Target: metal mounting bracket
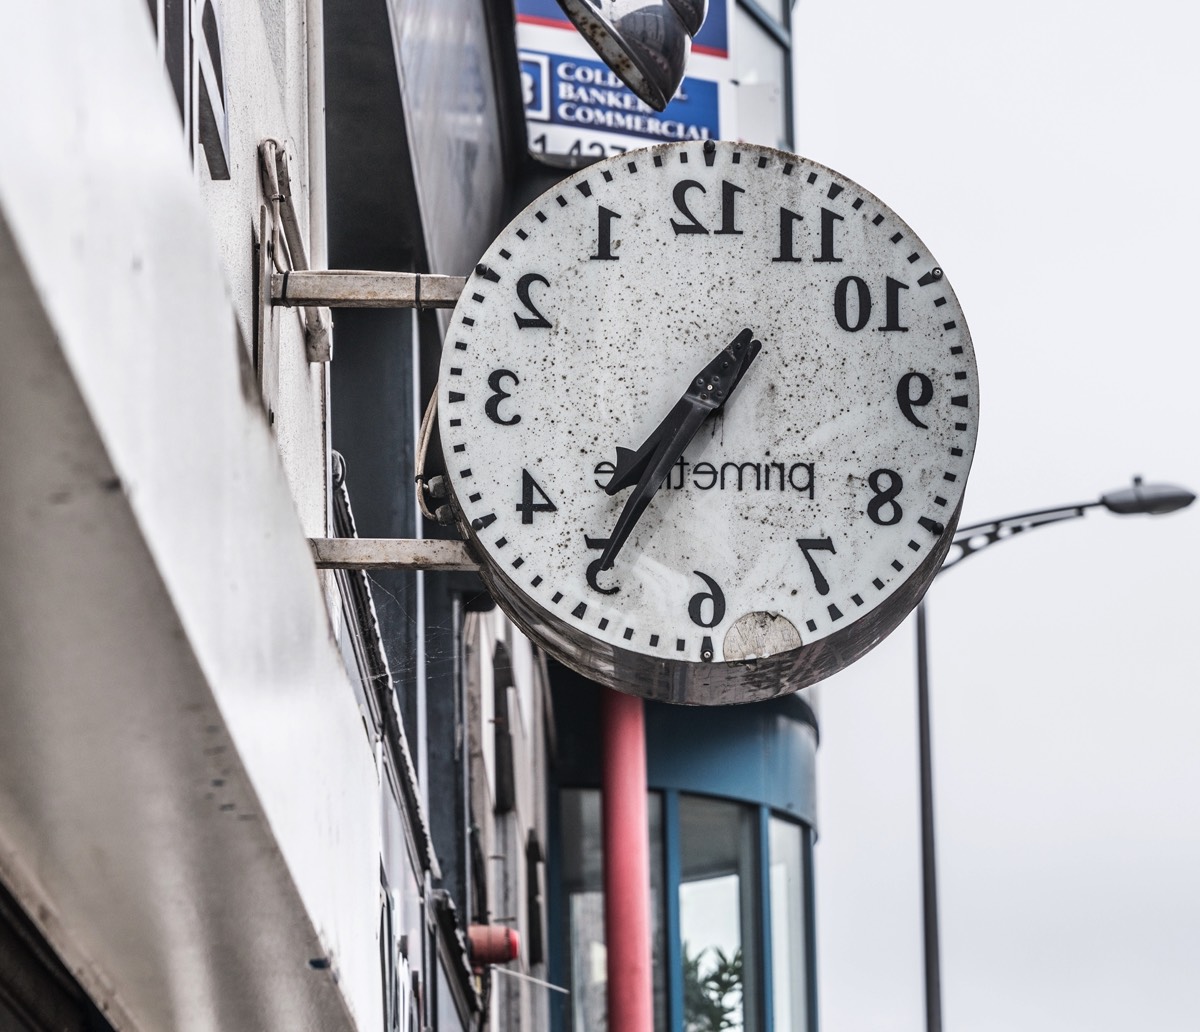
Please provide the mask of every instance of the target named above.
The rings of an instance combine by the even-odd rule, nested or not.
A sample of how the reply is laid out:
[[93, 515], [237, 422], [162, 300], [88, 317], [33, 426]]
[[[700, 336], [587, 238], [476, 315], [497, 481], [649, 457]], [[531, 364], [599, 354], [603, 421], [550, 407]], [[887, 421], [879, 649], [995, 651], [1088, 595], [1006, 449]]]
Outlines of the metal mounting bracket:
[[317, 569], [398, 570], [432, 570], [444, 572], [478, 572], [479, 565], [463, 541], [436, 539], [313, 538], [309, 540]]
[[454, 307], [466, 283], [463, 277], [392, 272], [345, 270], [294, 271], [271, 275], [271, 299], [274, 306], [320, 306], [334, 308], [395, 308], [448, 309]]
[[[264, 139], [259, 146], [260, 175], [264, 197], [270, 203], [272, 216], [270, 252], [275, 267], [283, 271], [284, 277], [308, 269], [308, 259], [300, 224], [293, 197], [287, 149], [275, 139]], [[303, 319], [307, 359], [314, 363], [328, 363], [332, 357], [331, 320], [329, 313], [312, 303], [304, 305]]]

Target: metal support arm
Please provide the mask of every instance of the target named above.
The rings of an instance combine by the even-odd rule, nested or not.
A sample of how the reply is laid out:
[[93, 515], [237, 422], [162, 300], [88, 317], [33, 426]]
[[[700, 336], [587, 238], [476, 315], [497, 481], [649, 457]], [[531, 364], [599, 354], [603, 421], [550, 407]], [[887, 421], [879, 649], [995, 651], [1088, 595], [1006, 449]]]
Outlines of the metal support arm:
[[309, 541], [316, 567], [320, 569], [349, 569], [372, 570], [388, 569], [411, 570], [435, 570], [443, 572], [477, 572], [478, 564], [463, 541], [430, 539], [314, 538]]
[[465, 284], [463, 277], [392, 272], [341, 270], [314, 270], [275, 274], [271, 278], [271, 297], [273, 305], [293, 307], [323, 306], [333, 308], [389, 308], [448, 309], [454, 307]]

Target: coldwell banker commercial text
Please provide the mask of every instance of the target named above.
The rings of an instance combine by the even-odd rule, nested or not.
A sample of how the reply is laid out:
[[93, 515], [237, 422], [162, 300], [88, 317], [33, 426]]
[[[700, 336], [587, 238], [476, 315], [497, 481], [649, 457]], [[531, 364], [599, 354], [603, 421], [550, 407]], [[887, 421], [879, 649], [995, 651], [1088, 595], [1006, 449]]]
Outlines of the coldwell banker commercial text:
[[523, 51], [521, 56], [527, 118], [578, 129], [590, 129], [637, 136], [659, 141], [701, 140], [719, 137], [718, 90], [716, 82], [687, 78], [676, 97], [662, 114], [656, 113], [624, 86], [616, 75], [601, 63], [579, 58]]

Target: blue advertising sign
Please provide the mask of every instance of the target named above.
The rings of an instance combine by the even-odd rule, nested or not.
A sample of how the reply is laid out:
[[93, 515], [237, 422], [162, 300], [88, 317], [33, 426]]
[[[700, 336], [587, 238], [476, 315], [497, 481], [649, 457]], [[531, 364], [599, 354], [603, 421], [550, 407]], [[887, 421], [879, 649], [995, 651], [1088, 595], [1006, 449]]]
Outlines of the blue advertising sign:
[[522, 50], [519, 58], [527, 121], [588, 131], [599, 131], [637, 137], [652, 142], [715, 139], [720, 137], [718, 83], [685, 76], [679, 92], [663, 112], [657, 112], [637, 98], [606, 65], [599, 61], [559, 54]]

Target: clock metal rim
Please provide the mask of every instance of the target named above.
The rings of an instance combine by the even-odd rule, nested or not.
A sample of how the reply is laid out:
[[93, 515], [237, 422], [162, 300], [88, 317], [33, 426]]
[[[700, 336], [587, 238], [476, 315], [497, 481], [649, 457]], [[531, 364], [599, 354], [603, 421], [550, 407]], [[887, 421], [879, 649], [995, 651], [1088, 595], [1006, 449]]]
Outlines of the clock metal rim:
[[[940, 278], [939, 288], [949, 292], [957, 310], [971, 376], [972, 404], [971, 446], [952, 516], [944, 521], [944, 532], [930, 544], [924, 557], [879, 605], [818, 639], [762, 659], [706, 662], [625, 649], [559, 614], [510, 577], [500, 556], [494, 555], [474, 529], [458, 498], [459, 486], [450, 475], [451, 501], [460, 529], [481, 559], [481, 572], [501, 608], [540, 646], [575, 670], [613, 688], [664, 701], [695, 704], [723, 704], [769, 698], [805, 687], [848, 665], [878, 643], [905, 618], [924, 593], [948, 551], [961, 508], [979, 419], [977, 374], [970, 333], [949, 282]], [[554, 212], [554, 197], [576, 188], [588, 198], [587, 179], [601, 169], [607, 182], [613, 177], [604, 167], [628, 161], [663, 161], [665, 156], [686, 152], [699, 164], [718, 148], [731, 153], [741, 152], [748, 166], [753, 161], [779, 163], [786, 175], [794, 165], [821, 173], [854, 188], [855, 196], [878, 206], [888, 219], [937, 266], [928, 248], [891, 207], [845, 175], [810, 159], [759, 145], [728, 142], [708, 146], [694, 143], [653, 145], [580, 169], [528, 204], [492, 242], [475, 273], [485, 280], [491, 278], [490, 263], [501, 269], [496, 253], [502, 241], [518, 234], [520, 223], [546, 222], [543, 210]], [[446, 407], [443, 403], [439, 420], [445, 435]], [[445, 380], [437, 388], [445, 402]], [[455, 311], [452, 328], [463, 313]], [[469, 279], [465, 297], [475, 280]], [[443, 355], [443, 376], [448, 363]]]

